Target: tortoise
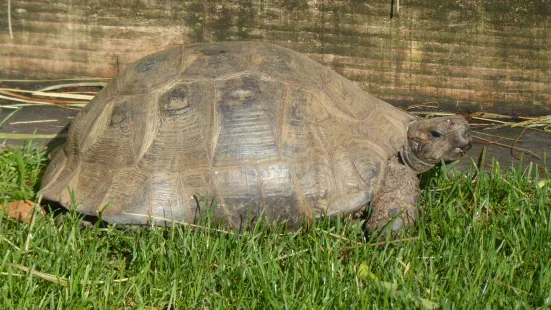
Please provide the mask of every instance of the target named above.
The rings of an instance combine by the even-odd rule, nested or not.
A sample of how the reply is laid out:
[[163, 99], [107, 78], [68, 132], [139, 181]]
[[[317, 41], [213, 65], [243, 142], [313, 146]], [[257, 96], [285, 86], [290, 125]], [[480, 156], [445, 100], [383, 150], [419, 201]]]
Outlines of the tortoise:
[[[213, 221], [235, 228], [243, 227], [260, 217], [272, 223], [284, 222], [290, 230], [314, 219], [361, 214], [371, 208], [368, 228], [384, 227], [392, 219], [391, 230], [398, 231], [414, 223], [419, 188], [417, 174], [427, 171], [440, 162], [459, 159], [471, 147], [468, 122], [460, 115], [428, 119], [419, 119], [365, 92], [353, 82], [302, 54], [280, 46], [257, 42], [214, 42], [175, 47], [147, 56], [125, 68], [76, 116], [70, 127], [67, 142], [52, 153], [52, 159], [43, 177], [40, 195], [69, 209], [73, 192], [80, 213], [97, 216], [99, 211], [106, 222], [133, 225], [165, 225], [171, 221], [195, 223], [208, 216]], [[210, 206], [198, 202], [197, 196], [216, 198]]]

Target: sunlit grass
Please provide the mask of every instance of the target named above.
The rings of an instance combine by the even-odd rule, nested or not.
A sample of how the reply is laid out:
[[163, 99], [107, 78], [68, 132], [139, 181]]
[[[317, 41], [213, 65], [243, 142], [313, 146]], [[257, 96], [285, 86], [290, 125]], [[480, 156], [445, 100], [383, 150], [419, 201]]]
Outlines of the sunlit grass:
[[[550, 175], [534, 166], [501, 169], [494, 161], [493, 168], [474, 177], [475, 170], [451, 176], [441, 167], [423, 177], [422, 213], [416, 229], [395, 243], [371, 244], [365, 241], [360, 225], [342, 221], [319, 222], [296, 233], [283, 234], [276, 228], [261, 225], [250, 231], [226, 233], [183, 227], [123, 229], [99, 224], [81, 229], [79, 215], [73, 212], [57, 221], [52, 215], [37, 217], [33, 226], [5, 218], [0, 223], [0, 309], [153, 308], [209, 308], [287, 308], [291, 309], [332, 308], [350, 309], [359, 308], [401, 309], [419, 307], [460, 308], [545, 308], [551, 306], [551, 183], [538, 180], [549, 180]], [[35, 184], [45, 164], [45, 153], [28, 146], [23, 148], [0, 150], [0, 192], [4, 201], [34, 197]]]

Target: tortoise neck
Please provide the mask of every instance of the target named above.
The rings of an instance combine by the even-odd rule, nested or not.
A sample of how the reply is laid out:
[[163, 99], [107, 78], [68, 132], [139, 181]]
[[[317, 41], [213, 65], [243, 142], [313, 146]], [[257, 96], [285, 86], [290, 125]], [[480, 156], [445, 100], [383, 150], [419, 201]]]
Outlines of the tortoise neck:
[[407, 140], [404, 147], [400, 152], [400, 156], [404, 164], [405, 164], [412, 169], [418, 174], [425, 172], [431, 169], [434, 165], [434, 164], [426, 162], [421, 159], [415, 155], [410, 146]]

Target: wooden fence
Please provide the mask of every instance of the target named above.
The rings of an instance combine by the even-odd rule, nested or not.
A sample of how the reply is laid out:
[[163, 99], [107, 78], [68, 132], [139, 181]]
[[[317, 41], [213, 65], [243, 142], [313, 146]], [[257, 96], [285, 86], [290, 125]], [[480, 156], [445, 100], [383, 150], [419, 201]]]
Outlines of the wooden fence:
[[282, 45], [307, 54], [314, 59], [330, 66], [374, 95], [397, 105], [428, 104], [450, 109], [464, 109], [514, 113], [525, 115], [551, 112], [551, 0], [362, 0], [133, 0], [12, 0], [8, 16], [8, 0], [0, 0], [0, 79], [24, 78], [29, 79], [87, 77], [113, 77], [125, 64], [170, 45], [201, 41], [240, 40], [260, 40]]

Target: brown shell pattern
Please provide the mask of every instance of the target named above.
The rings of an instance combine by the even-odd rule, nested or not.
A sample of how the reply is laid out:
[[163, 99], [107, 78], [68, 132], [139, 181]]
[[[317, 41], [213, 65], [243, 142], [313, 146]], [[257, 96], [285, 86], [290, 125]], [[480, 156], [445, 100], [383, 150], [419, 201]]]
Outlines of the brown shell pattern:
[[[388, 104], [371, 96], [337, 73], [298, 53], [282, 47], [258, 42], [228, 42], [199, 44], [172, 48], [146, 57], [128, 66], [77, 116], [71, 126], [66, 144], [56, 152], [43, 180], [42, 195], [69, 208], [71, 197], [67, 187], [73, 191], [80, 212], [95, 215], [101, 210], [104, 219], [113, 222], [144, 224], [164, 224], [166, 219], [194, 223], [207, 212], [234, 227], [242, 225], [248, 218], [262, 215], [274, 220], [287, 220], [290, 226], [297, 226], [304, 218], [323, 211], [330, 201], [355, 187], [376, 192], [387, 159], [401, 149], [406, 137], [406, 127], [411, 117]], [[213, 210], [201, 210], [193, 195], [217, 198]], [[340, 172], [344, 161], [355, 167], [362, 179]]]

